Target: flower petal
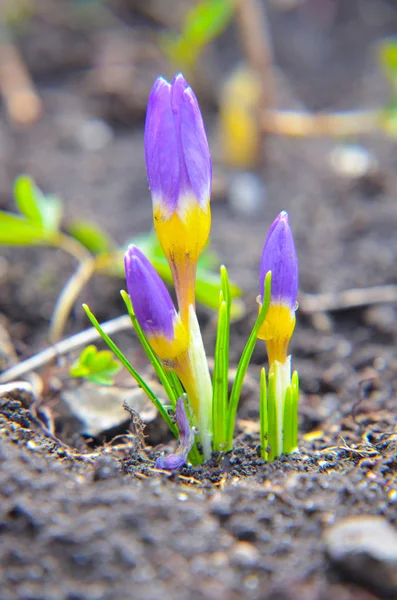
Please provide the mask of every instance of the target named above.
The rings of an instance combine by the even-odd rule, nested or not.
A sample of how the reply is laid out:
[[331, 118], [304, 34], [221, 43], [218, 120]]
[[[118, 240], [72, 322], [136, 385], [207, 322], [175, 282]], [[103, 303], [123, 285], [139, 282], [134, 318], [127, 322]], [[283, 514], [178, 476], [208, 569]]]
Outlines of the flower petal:
[[175, 211], [180, 193], [180, 167], [179, 152], [173, 114], [171, 107], [171, 85], [160, 76], [156, 81], [149, 96], [145, 127], [145, 156], [149, 185], [153, 198], [154, 203], [162, 203], [166, 212], [170, 215]]
[[292, 233], [289, 225], [287, 212], [283, 210], [273, 223], [270, 229], [263, 248], [260, 266], [260, 296], [262, 299], [265, 276], [268, 271], [272, 271], [272, 288], [271, 299], [272, 303], [279, 303], [284, 304], [290, 307], [291, 311], [295, 312], [298, 288], [298, 262]]
[[194, 433], [190, 426], [190, 424], [187, 416], [183, 398], [182, 397], [177, 400], [175, 414], [175, 418], [179, 433], [179, 444], [175, 453], [164, 457], [158, 457], [155, 464], [156, 468], [164, 469], [172, 471], [177, 470], [186, 464], [188, 455], [194, 444]]
[[136, 317], [145, 334], [151, 336], [163, 336], [166, 340], [171, 341], [174, 339], [174, 325], [177, 314], [171, 298], [163, 282], [151, 264], [141, 251], [136, 246], [130, 245], [125, 255], [125, 267], [128, 290]]
[[181, 142], [183, 150], [183, 159], [188, 175], [191, 188], [194, 196], [204, 209], [207, 204], [211, 193], [212, 167], [211, 157], [206, 134], [203, 121], [197, 100], [191, 88], [187, 87], [183, 93], [183, 101], [181, 115]]

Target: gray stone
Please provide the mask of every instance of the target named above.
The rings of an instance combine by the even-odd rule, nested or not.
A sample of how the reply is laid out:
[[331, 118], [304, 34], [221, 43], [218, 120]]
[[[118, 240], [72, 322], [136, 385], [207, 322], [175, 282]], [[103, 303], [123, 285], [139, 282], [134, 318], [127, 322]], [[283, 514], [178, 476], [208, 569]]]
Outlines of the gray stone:
[[397, 594], [397, 531], [382, 517], [366, 515], [345, 518], [326, 530], [324, 537], [326, 549], [330, 560], [346, 575], [358, 583], [368, 586], [382, 593], [393, 595]]
[[255, 173], [249, 172], [241, 172], [233, 174], [230, 183], [228, 199], [232, 209], [238, 216], [251, 218], [256, 216], [261, 213], [266, 202], [266, 188], [260, 176]]
[[[138, 414], [144, 423], [148, 423], [156, 419], [157, 411], [142, 390], [138, 387], [128, 388], [112, 386], [106, 387], [96, 385], [86, 382], [74, 388], [61, 391], [61, 400], [59, 410], [61, 416], [77, 420], [76, 430], [80, 433], [94, 437], [98, 437], [105, 432], [127, 424], [130, 420], [130, 415], [123, 407], [124, 400]], [[152, 391], [158, 393], [157, 389]]]

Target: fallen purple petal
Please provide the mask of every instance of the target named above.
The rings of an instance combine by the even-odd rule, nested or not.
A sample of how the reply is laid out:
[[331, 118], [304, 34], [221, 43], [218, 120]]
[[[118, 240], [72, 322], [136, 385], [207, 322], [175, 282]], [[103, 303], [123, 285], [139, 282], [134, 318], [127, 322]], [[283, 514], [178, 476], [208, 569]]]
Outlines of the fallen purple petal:
[[186, 465], [188, 455], [194, 444], [194, 432], [190, 426], [190, 424], [186, 412], [183, 399], [182, 397], [178, 399], [175, 412], [175, 418], [179, 433], [179, 443], [176, 452], [167, 456], [156, 458], [155, 467], [161, 469], [175, 471]]

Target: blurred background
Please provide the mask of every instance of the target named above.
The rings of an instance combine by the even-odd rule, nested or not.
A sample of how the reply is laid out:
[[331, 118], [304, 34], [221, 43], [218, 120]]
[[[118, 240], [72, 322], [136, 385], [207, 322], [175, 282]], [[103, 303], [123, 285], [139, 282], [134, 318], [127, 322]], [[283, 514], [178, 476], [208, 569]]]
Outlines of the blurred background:
[[[147, 98], [155, 78], [161, 73], [168, 79], [181, 70], [194, 89], [202, 109], [214, 162], [212, 248], [244, 291], [249, 309], [254, 315], [260, 253], [269, 225], [283, 208], [289, 211], [300, 260], [302, 294], [321, 293], [395, 282], [397, 275], [397, 238], [395, 125], [394, 100], [396, 60], [397, 3], [389, 0], [1, 0], [0, 36], [0, 209], [15, 211], [12, 189], [16, 175], [28, 173], [45, 193], [56, 194], [64, 203], [64, 228], [78, 217], [96, 223], [120, 246], [152, 228], [151, 202], [146, 179], [143, 148], [143, 130]], [[56, 298], [76, 264], [64, 252], [45, 249], [1, 249], [0, 308], [11, 320], [14, 333], [23, 340], [43, 340]], [[82, 295], [101, 319], [116, 316], [122, 309], [118, 296], [119, 283], [99, 275]], [[87, 325], [81, 309], [76, 309], [74, 329]]]

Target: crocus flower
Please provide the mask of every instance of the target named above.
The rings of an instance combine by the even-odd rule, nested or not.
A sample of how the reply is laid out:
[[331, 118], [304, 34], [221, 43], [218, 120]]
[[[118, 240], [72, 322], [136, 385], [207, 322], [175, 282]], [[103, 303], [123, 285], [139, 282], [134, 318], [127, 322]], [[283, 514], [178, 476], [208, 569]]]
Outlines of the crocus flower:
[[211, 219], [209, 206], [212, 173], [211, 158], [202, 118], [196, 97], [183, 76], [179, 74], [169, 83], [161, 77], [156, 80], [149, 97], [145, 128], [145, 153], [147, 172], [153, 203], [154, 224], [158, 238], [171, 268], [183, 321], [187, 324], [188, 307], [194, 304], [195, 275], [198, 258], [208, 239]]
[[259, 304], [263, 303], [263, 291], [265, 278], [268, 271], [272, 272], [271, 302], [267, 316], [260, 330], [259, 338], [265, 340], [270, 364], [276, 360], [282, 364], [286, 361], [289, 342], [295, 326], [295, 316], [298, 287], [298, 265], [293, 236], [289, 225], [287, 211], [282, 211], [273, 223], [270, 229], [264, 244], [260, 265], [260, 289]]
[[174, 306], [171, 298], [163, 282], [151, 264], [142, 252], [136, 246], [132, 245], [128, 247], [124, 258], [127, 286], [135, 315], [141, 327], [153, 349], [161, 359], [171, 361], [186, 351], [188, 340], [186, 331]]
[[190, 426], [184, 404], [183, 398], [182, 397], [177, 400], [175, 415], [175, 419], [179, 433], [179, 444], [175, 453], [164, 457], [158, 457], [155, 464], [156, 468], [173, 471], [177, 470], [186, 464], [188, 455], [194, 444], [194, 432]]

